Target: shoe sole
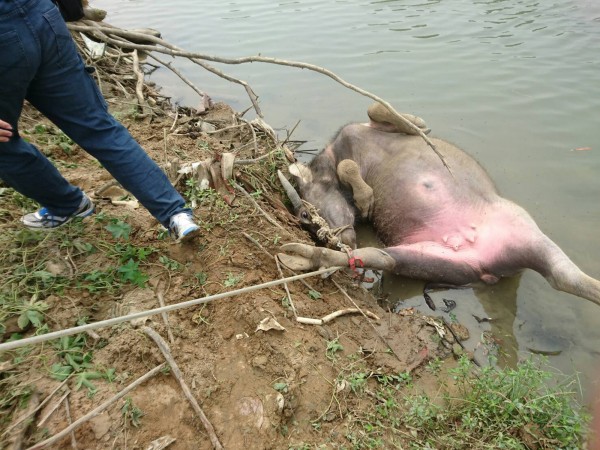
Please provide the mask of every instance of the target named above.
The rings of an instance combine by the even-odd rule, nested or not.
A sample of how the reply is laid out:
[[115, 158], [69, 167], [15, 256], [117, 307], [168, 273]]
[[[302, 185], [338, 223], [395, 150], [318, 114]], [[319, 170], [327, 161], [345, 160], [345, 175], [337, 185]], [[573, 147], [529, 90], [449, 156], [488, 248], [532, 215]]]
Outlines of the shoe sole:
[[54, 230], [62, 227], [66, 225], [76, 218], [82, 218], [82, 219], [91, 215], [95, 212], [95, 204], [92, 203], [91, 208], [83, 212], [74, 215], [64, 222], [63, 223], [53, 227], [46, 227], [42, 226], [40, 227], [32, 226], [25, 224], [21, 219], [21, 223], [27, 228], [31, 230], [48, 231]]
[[174, 242], [179, 243], [183, 243], [191, 241], [199, 237], [200, 232], [200, 228], [196, 228], [185, 235], [181, 237]]

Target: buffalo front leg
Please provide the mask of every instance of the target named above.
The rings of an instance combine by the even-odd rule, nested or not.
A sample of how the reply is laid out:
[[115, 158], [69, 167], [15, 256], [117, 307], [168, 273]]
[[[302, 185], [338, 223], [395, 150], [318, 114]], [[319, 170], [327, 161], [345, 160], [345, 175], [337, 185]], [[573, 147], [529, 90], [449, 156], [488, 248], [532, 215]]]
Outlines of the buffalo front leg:
[[360, 174], [360, 170], [356, 162], [349, 159], [345, 159], [340, 162], [337, 167], [337, 173], [340, 180], [343, 183], [351, 186], [353, 193], [354, 203], [361, 213], [362, 218], [369, 218], [372, 212], [374, 200], [373, 197], [373, 190], [363, 179]]
[[[345, 267], [350, 266], [348, 254], [344, 252], [298, 243], [290, 243], [282, 246], [281, 249], [286, 253], [280, 253], [276, 256], [288, 268], [299, 271], [340, 266]], [[388, 254], [384, 251], [376, 248], [368, 247], [356, 249], [352, 252], [352, 256], [357, 260], [361, 261], [364, 267], [383, 270], [393, 270], [396, 261]]]

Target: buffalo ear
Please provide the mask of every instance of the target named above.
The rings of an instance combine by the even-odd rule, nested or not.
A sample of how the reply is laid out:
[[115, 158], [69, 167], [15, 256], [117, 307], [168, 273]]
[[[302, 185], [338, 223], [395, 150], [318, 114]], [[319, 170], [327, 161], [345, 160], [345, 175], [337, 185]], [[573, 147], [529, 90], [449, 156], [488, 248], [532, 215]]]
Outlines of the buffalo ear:
[[290, 174], [296, 177], [301, 184], [307, 184], [312, 182], [313, 177], [310, 168], [305, 165], [301, 163], [297, 162], [289, 165], [288, 169]]

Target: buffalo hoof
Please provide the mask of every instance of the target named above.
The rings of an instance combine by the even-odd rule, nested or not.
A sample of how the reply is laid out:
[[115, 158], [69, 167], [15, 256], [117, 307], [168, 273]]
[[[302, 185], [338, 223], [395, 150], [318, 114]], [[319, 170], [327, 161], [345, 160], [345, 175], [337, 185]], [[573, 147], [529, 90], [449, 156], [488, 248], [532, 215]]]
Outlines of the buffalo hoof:
[[[418, 133], [416, 130], [393, 114], [384, 106], [380, 103], [373, 103], [368, 109], [367, 113], [371, 120], [378, 123], [389, 123], [395, 126], [397, 131], [411, 135], [417, 135]], [[411, 123], [421, 131], [427, 135], [430, 131], [425, 122], [422, 118], [409, 114], [401, 113], [402, 117]]]

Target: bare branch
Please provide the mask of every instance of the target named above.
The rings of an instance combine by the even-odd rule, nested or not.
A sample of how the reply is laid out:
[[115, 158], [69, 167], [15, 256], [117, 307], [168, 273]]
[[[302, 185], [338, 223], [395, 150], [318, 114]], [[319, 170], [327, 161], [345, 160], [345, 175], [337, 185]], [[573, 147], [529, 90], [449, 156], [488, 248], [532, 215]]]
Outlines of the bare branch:
[[[229, 58], [219, 57], [202, 53], [190, 52], [185, 51], [159, 38], [141, 33], [124, 30], [109, 25], [101, 26], [95, 22], [87, 21], [68, 24], [69, 28], [73, 30], [91, 33], [108, 42], [115, 43], [125, 48], [142, 50], [148, 52], [156, 52], [188, 58], [210, 71], [224, 78], [229, 79], [217, 69], [205, 65], [204, 61], [208, 61], [233, 65], [258, 62], [300, 68], [320, 73], [332, 79], [345, 87], [382, 104], [389, 112], [401, 121], [417, 135], [421, 136], [441, 160], [446, 168], [451, 171], [443, 156], [422, 130], [395, 110], [390, 103], [378, 96], [368, 91], [350, 83], [333, 72], [317, 65], [297, 61], [261, 56], [249, 56], [237, 58]], [[149, 45], [138, 44], [121, 40], [117, 40], [105, 34], [118, 36], [125, 38], [142, 39], [155, 45]], [[256, 105], [256, 96], [245, 82], [238, 80], [230, 79], [245, 86], [259, 116], [263, 117]], [[81, 26], [81, 22], [86, 24]]]

